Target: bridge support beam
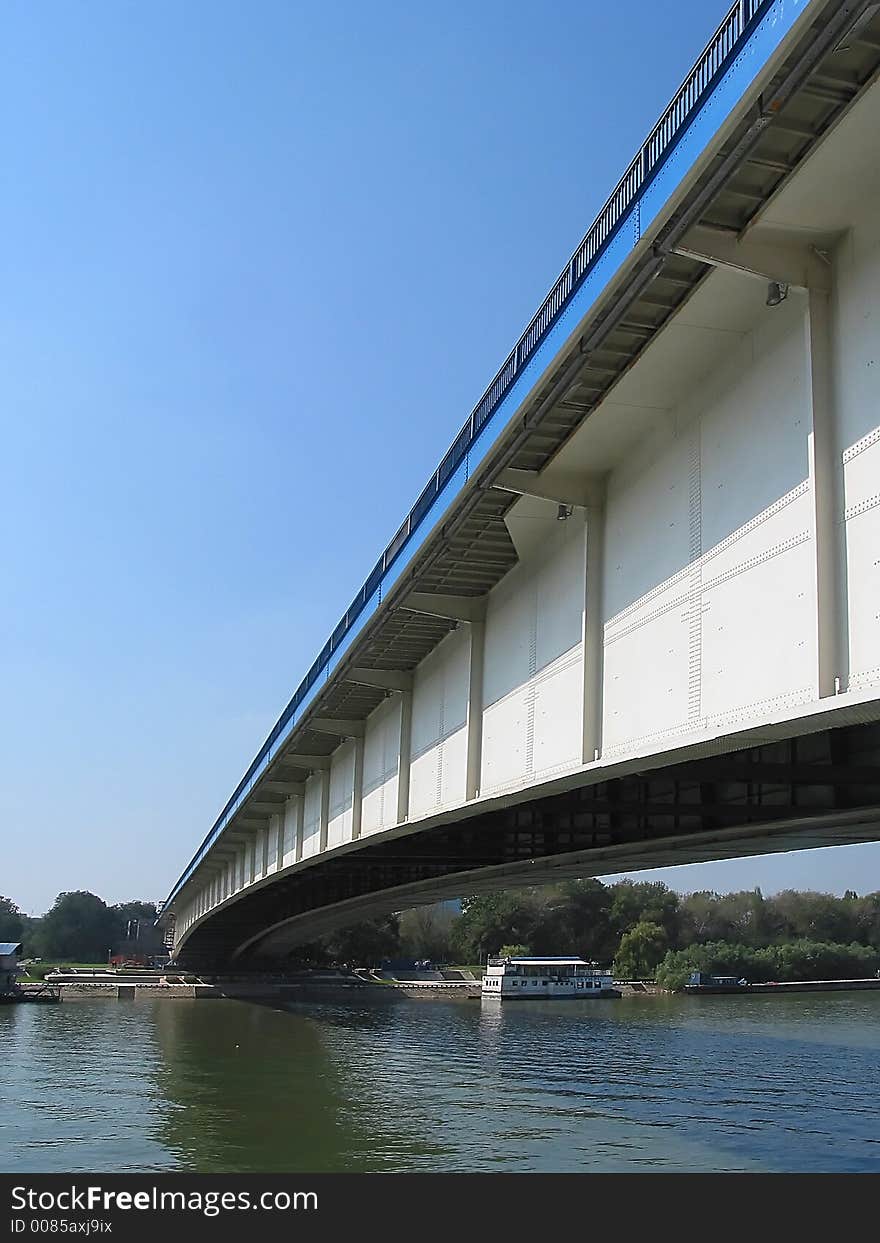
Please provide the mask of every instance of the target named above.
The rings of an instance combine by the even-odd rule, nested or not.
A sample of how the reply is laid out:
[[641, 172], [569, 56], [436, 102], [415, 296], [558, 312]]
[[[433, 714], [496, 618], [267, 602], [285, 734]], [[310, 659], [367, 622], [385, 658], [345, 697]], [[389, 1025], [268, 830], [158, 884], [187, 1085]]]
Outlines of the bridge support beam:
[[831, 317], [830, 298], [824, 291], [812, 289], [808, 291], [805, 321], [807, 360], [807, 398], [810, 408], [809, 463], [815, 557], [817, 692], [819, 699], [846, 689], [845, 627], [842, 615], [842, 583], [845, 552], [842, 522], [842, 481], [833, 407], [831, 368]]
[[467, 711], [466, 800], [473, 800], [479, 793], [481, 777], [483, 712], [483, 697], [486, 623], [483, 619], [467, 623], [470, 634], [469, 680]]
[[354, 667], [343, 674], [344, 679], [359, 685], [399, 692], [412, 690], [413, 676], [411, 672], [405, 671], [377, 669], [373, 670], [360, 667]]
[[308, 725], [310, 729], [341, 738], [348, 738], [363, 739], [365, 732], [365, 722], [358, 720], [349, 720], [321, 717], [309, 718]]
[[300, 794], [304, 791], [302, 782], [278, 780], [264, 782], [262, 788], [269, 792], [278, 793], [288, 796], [295, 794]]
[[485, 596], [467, 597], [429, 593], [411, 592], [402, 603], [401, 607], [407, 610], [462, 621], [481, 621], [485, 619], [486, 601]]
[[491, 486], [496, 489], [565, 505], [581, 507], [604, 503], [604, 481], [601, 477], [548, 471], [541, 472], [508, 468], [499, 472]]
[[329, 819], [330, 777], [330, 768], [329, 764], [321, 770], [320, 775], [321, 784], [320, 789], [319, 824], [319, 853], [327, 850]]
[[400, 825], [408, 820], [410, 785], [413, 696], [411, 688], [400, 691], [400, 722], [398, 772], [397, 807], [396, 822]]
[[351, 832], [352, 840], [358, 839], [361, 833], [363, 804], [363, 792], [364, 758], [365, 743], [363, 734], [355, 738], [352, 789], [352, 828]]
[[302, 858], [303, 848], [304, 799], [304, 790], [296, 797], [295, 820], [295, 826], [294, 830], [295, 836], [294, 850], [295, 854], [295, 862], [300, 862]]
[[273, 830], [273, 824], [271, 819], [262, 834], [261, 849], [260, 872], [261, 878], [268, 875], [269, 844]]
[[318, 772], [329, 770], [331, 762], [331, 756], [299, 753], [288, 753], [285, 757], [285, 762], [294, 767], [304, 769], [311, 772]]
[[829, 293], [831, 288], [831, 271], [827, 257], [798, 238], [777, 236], [772, 243], [742, 239], [728, 230], [697, 226], [689, 231], [679, 245], [674, 248], [674, 253], [709, 265], [737, 271], [744, 275], [778, 283], [799, 290], [811, 289]]
[[604, 616], [603, 591], [605, 524], [605, 504], [603, 495], [587, 508], [585, 540], [585, 582], [583, 634], [583, 724], [582, 759], [585, 764], [601, 758], [604, 706]]

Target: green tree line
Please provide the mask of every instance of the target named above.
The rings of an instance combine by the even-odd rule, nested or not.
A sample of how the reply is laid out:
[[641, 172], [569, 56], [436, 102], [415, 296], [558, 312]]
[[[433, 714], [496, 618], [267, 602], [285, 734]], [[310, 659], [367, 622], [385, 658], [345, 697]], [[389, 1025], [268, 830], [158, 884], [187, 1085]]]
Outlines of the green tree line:
[[[108, 906], [100, 897], [86, 890], [60, 893], [50, 910], [40, 918], [25, 915], [10, 898], [0, 896], [0, 941], [21, 941], [25, 957], [99, 963], [106, 962], [109, 954], [126, 947], [148, 954], [161, 951], [161, 938], [153, 926], [156, 916], [156, 904], [145, 901], [134, 901]], [[134, 932], [131, 921], [138, 921], [137, 936], [134, 942], [128, 935]]]
[[759, 890], [723, 894], [707, 891], [681, 896], [660, 882], [623, 881], [608, 886], [594, 879], [463, 898], [459, 914], [446, 907], [430, 907], [351, 926], [297, 952], [303, 961], [375, 963], [383, 957], [429, 958], [436, 962], [483, 963], [487, 956], [506, 952], [537, 955], [574, 954], [612, 967], [618, 978], [655, 978], [665, 987], [680, 988], [693, 969], [739, 975], [754, 981], [863, 976], [880, 969], [880, 892], [860, 897], [850, 890], [841, 898], [823, 893], [788, 890], [766, 899]]
[[[506, 949], [539, 955], [572, 954], [612, 967], [618, 978], [656, 978], [663, 987], [680, 988], [693, 969], [737, 975], [754, 981], [844, 977], [872, 974], [880, 968], [880, 893], [836, 895], [790, 890], [765, 898], [759, 889], [726, 894], [704, 891], [682, 896], [659, 882], [622, 881], [611, 885], [592, 879], [463, 898], [460, 911], [443, 904], [353, 924], [294, 952], [303, 963], [345, 962], [371, 966], [388, 957], [477, 964]], [[160, 947], [153, 926], [155, 905], [146, 901], [108, 905], [93, 893], [60, 893], [49, 912], [37, 919], [24, 915], [10, 898], [0, 898], [0, 940], [22, 940], [27, 955], [97, 963], [125, 943], [129, 920], [140, 920], [141, 948], [150, 953]]]

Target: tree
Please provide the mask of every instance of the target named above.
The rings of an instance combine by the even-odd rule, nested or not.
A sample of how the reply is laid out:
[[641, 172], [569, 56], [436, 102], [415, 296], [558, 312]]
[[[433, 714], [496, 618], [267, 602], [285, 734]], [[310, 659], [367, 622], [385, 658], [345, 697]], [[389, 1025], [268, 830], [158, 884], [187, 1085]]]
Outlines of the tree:
[[864, 945], [880, 948], [880, 893], [872, 893], [856, 900], [855, 904], [856, 912], [856, 940]]
[[115, 921], [113, 913], [99, 897], [87, 891], [59, 893], [52, 908], [42, 919], [37, 939], [41, 956], [86, 962], [105, 962], [114, 939]]
[[681, 901], [679, 943], [683, 945], [708, 941], [738, 941], [754, 945], [764, 944], [772, 933], [772, 920], [760, 889], [722, 895], [707, 891], [690, 894]]
[[498, 952], [498, 957], [503, 958], [510, 958], [529, 957], [531, 953], [530, 947], [521, 944], [503, 945]]
[[829, 894], [807, 891], [788, 890], [780, 893], [768, 900], [767, 905], [773, 915], [779, 935], [785, 940], [806, 939], [813, 941], [847, 943], [855, 939], [858, 933], [859, 904], [851, 900], [843, 900]]
[[0, 896], [0, 942], [21, 942], [24, 938], [25, 918], [16, 904], [9, 898]]
[[611, 905], [609, 916], [612, 928], [619, 938], [641, 921], [657, 924], [663, 928], [669, 942], [676, 942], [678, 936], [680, 899], [678, 895], [661, 882], [635, 882], [625, 879], [611, 887]]
[[538, 909], [538, 901], [535, 890], [505, 892], [462, 899], [462, 913], [453, 930], [452, 941], [457, 960], [464, 963], [482, 962], [489, 954], [496, 954], [500, 946], [507, 944], [532, 944]]
[[570, 930], [570, 941], [559, 946], [559, 952], [574, 952], [588, 961], [611, 962], [617, 946], [618, 937], [612, 926], [610, 915], [614, 891], [595, 879], [563, 882], [559, 888], [568, 905], [568, 926]]
[[857, 944], [844, 945], [799, 940], [757, 948], [723, 941], [694, 944], [682, 950], [668, 952], [656, 970], [655, 980], [661, 987], [675, 991], [682, 989], [692, 971], [735, 976], [756, 983], [774, 980], [787, 981], [816, 979], [872, 977], [880, 966], [880, 951]]
[[449, 962], [452, 957], [451, 933], [457, 914], [442, 902], [431, 906], [415, 908], [402, 913], [399, 920], [400, 936], [400, 950], [403, 955], [415, 959], [427, 959], [438, 963]]
[[635, 924], [621, 939], [613, 967], [615, 975], [625, 979], [637, 979], [653, 976], [655, 969], [662, 959], [668, 947], [668, 939], [665, 929], [655, 922], [643, 920]]
[[324, 950], [331, 961], [362, 966], [376, 966], [383, 958], [394, 957], [399, 951], [399, 923], [396, 914], [354, 923], [333, 932], [322, 938]]

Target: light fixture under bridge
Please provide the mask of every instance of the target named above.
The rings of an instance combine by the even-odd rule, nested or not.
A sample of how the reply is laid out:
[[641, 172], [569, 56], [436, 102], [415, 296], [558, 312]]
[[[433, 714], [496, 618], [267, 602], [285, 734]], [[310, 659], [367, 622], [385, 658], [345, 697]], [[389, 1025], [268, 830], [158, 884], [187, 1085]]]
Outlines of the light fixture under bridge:
[[767, 291], [766, 304], [769, 308], [777, 306], [787, 298], [789, 289], [788, 284], [776, 281], [769, 281]]

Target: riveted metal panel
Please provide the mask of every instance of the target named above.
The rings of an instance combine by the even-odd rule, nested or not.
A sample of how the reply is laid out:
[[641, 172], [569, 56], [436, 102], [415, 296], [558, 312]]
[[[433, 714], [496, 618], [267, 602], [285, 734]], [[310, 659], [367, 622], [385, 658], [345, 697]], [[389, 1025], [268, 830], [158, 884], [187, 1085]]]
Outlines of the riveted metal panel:
[[857, 690], [880, 683], [880, 215], [877, 211], [876, 198], [866, 195], [852, 228], [835, 251], [834, 330], [834, 392], [841, 456], [847, 596], [847, 629], [849, 652], [849, 686]]
[[738, 572], [706, 586], [703, 597], [702, 678], [702, 715], [709, 721], [725, 724], [766, 715], [766, 711], [813, 698], [816, 661], [815, 626], [814, 557], [811, 539], [805, 539], [741, 567]]
[[873, 505], [847, 519], [847, 569], [849, 585], [849, 605], [850, 683], [855, 689], [880, 683], [880, 496]]
[[319, 773], [309, 778], [306, 783], [303, 819], [303, 843], [302, 858], [318, 853], [320, 845], [321, 791], [322, 777]]
[[283, 832], [283, 814], [278, 814], [271, 817], [269, 826], [266, 857], [267, 861], [267, 873], [277, 871], [279, 866], [279, 832]]
[[616, 640], [606, 643], [604, 662], [605, 715], [604, 720], [605, 753], [623, 751], [644, 739], [657, 736], [686, 726], [688, 714], [688, 646], [687, 601], [679, 605], [652, 611], [641, 623], [624, 630]]
[[805, 482], [809, 474], [808, 449], [811, 420], [806, 384], [807, 364], [804, 322], [806, 303], [802, 296], [791, 295], [779, 308], [760, 307], [753, 330], [741, 338], [722, 371], [706, 383], [696, 398], [700, 420], [701, 551], [705, 554]]
[[355, 743], [351, 740], [347, 740], [334, 751], [331, 762], [330, 777], [329, 812], [327, 842], [328, 847], [337, 846], [352, 838], [352, 808]]
[[535, 675], [534, 681], [533, 770], [534, 776], [544, 776], [579, 765], [582, 757], [583, 715], [583, 660], [582, 643], [578, 643]]
[[287, 799], [284, 810], [283, 825], [282, 866], [286, 867], [294, 863], [296, 859], [296, 839], [299, 810], [299, 805], [302, 795], [293, 795]]
[[583, 680], [582, 647], [584, 591], [584, 526], [582, 520], [569, 519], [566, 523], [552, 523], [547, 536], [491, 594], [487, 612], [481, 789], [483, 793], [523, 782], [531, 776], [565, 768], [580, 763], [582, 742]]
[[414, 680], [410, 788], [410, 815], [424, 814], [440, 807], [464, 801], [466, 776], [466, 732], [468, 683], [469, 637], [466, 627], [451, 633], [417, 669]]
[[657, 443], [647, 444], [609, 478], [606, 505], [606, 551], [604, 567], [605, 617], [610, 621], [635, 605], [648, 603], [651, 592], [689, 566], [691, 559], [689, 479], [691, 463], [691, 436], [685, 433], [669, 442], [668, 434]]
[[399, 768], [400, 722], [401, 703], [398, 695], [387, 700], [371, 714], [367, 721], [365, 738], [363, 804], [361, 834], [365, 835], [394, 825], [397, 820], [397, 799]]

